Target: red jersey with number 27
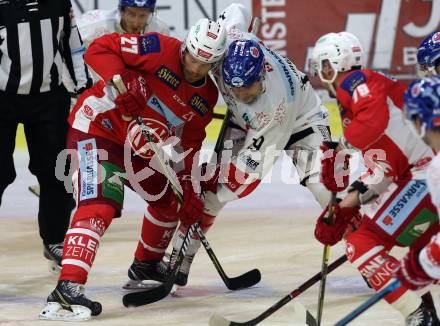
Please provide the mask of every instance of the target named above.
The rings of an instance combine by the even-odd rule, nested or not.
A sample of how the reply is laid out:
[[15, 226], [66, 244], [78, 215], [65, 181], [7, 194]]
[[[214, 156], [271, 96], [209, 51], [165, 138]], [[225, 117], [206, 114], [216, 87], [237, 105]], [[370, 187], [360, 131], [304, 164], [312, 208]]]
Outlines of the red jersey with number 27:
[[[126, 69], [131, 69], [140, 73], [144, 76], [150, 92], [145, 108], [140, 114], [146, 126], [153, 131], [153, 137], [159, 137], [163, 140], [172, 135], [180, 138], [180, 145], [183, 150], [191, 149], [191, 154], [184, 160], [190, 159], [200, 148], [205, 135], [205, 128], [212, 118], [213, 108], [217, 102], [218, 91], [214, 83], [208, 75], [202, 85], [195, 86], [185, 81], [182, 70], [181, 51], [181, 41], [158, 33], [150, 33], [143, 35], [114, 33], [97, 38], [90, 46], [85, 56], [86, 63], [103, 79], [82, 95], [68, 119], [71, 127], [89, 134], [102, 137], [122, 145], [129, 140], [133, 149], [141, 148], [145, 142], [135, 121], [124, 121], [119, 110], [115, 105], [114, 100], [118, 94], [115, 88], [109, 83], [115, 74], [119, 74]], [[153, 154], [140, 152], [136, 154], [149, 158]]]

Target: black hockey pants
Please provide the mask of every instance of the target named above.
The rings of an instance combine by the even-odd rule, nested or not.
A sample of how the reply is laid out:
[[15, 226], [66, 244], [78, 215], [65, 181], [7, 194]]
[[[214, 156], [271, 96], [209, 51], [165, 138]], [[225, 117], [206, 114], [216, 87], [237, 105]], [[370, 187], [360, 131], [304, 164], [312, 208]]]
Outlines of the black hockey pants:
[[[68, 127], [67, 119], [70, 109], [70, 96], [63, 85], [56, 90], [38, 95], [17, 95], [0, 92], [0, 206], [2, 196], [6, 187], [14, 181], [16, 174], [13, 158], [13, 154], [15, 147], [15, 140], [18, 123], [23, 123], [30, 158], [29, 167], [30, 172], [37, 177], [40, 187], [40, 196], [38, 218], [40, 235], [45, 245], [62, 242], [68, 227], [70, 215], [72, 208], [72, 195], [67, 192], [63, 183], [55, 178], [55, 168], [57, 156], [65, 147], [66, 137]], [[21, 205], [27, 205], [24, 201]]]

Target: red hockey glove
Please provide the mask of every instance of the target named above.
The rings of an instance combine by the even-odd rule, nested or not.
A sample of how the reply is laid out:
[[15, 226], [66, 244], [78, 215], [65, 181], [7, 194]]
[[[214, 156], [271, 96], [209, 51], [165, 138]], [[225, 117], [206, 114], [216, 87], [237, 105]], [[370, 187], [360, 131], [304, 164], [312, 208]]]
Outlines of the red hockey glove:
[[349, 160], [351, 156], [349, 154], [345, 154], [340, 151], [338, 153], [336, 150], [338, 143], [330, 142], [324, 142], [320, 147], [324, 154], [324, 155], [321, 161], [321, 170], [320, 179], [321, 181], [327, 189], [333, 192], [340, 192], [347, 188], [349, 183], [349, 176], [350, 172], [349, 167]]
[[355, 217], [359, 212], [359, 207], [347, 207], [341, 208], [337, 203], [334, 209], [333, 220], [333, 224], [326, 220], [326, 218], [328, 215], [328, 207], [324, 210], [318, 219], [316, 224], [315, 231], [315, 238], [324, 245], [328, 245], [332, 246], [341, 240], [343, 236], [347, 229], [348, 225], [354, 216]]
[[193, 224], [201, 219], [204, 207], [204, 202], [194, 190], [190, 176], [183, 176], [179, 178], [182, 187], [183, 193], [183, 200], [177, 213], [178, 219], [185, 225], [189, 225]]
[[138, 116], [141, 111], [146, 107], [148, 98], [150, 91], [147, 85], [145, 80], [142, 75], [135, 71], [131, 70], [125, 70], [120, 74], [123, 81], [127, 89], [126, 93], [118, 95], [115, 100], [115, 104], [117, 105], [123, 116], [134, 117]]
[[411, 290], [417, 290], [425, 287], [432, 283], [434, 280], [426, 274], [420, 264], [418, 259], [419, 255], [415, 250], [411, 249], [404, 257], [400, 262], [400, 267], [395, 273], [395, 278], [399, 279], [403, 286]]
[[220, 166], [217, 164], [209, 164], [205, 162], [205, 163], [202, 164], [201, 169], [201, 174], [206, 180], [201, 181], [200, 184], [202, 192], [210, 191], [211, 192], [215, 194], [217, 193], [217, 188], [220, 171]]

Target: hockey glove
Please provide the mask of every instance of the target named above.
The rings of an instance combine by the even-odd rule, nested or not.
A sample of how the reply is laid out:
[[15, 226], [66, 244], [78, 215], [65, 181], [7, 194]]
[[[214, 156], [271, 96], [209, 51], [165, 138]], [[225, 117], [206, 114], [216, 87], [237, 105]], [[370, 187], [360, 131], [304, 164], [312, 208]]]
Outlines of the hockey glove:
[[[417, 290], [426, 287], [434, 281], [430, 276], [426, 274], [419, 262], [419, 254], [415, 249], [410, 249], [410, 251], [404, 256], [400, 262], [400, 267], [395, 273], [395, 277], [400, 280], [403, 286], [411, 290]], [[432, 244], [430, 243], [428, 246]]]
[[204, 202], [194, 190], [190, 176], [183, 175], [179, 179], [183, 193], [183, 200], [178, 210], [177, 215], [178, 219], [185, 225], [189, 225], [193, 224], [201, 219], [204, 207]]
[[340, 192], [347, 188], [349, 183], [349, 176], [350, 172], [349, 167], [349, 160], [351, 156], [340, 151], [335, 151], [338, 143], [330, 142], [324, 142], [320, 147], [324, 154], [324, 155], [321, 161], [321, 170], [320, 179], [321, 181], [327, 189], [333, 192]]
[[127, 89], [127, 92], [123, 94], [119, 94], [115, 99], [115, 103], [121, 112], [122, 116], [134, 117], [138, 116], [142, 110], [146, 107], [148, 98], [150, 94], [150, 91], [147, 85], [145, 80], [142, 75], [135, 71], [131, 70], [124, 70], [120, 75]]
[[351, 221], [359, 212], [359, 207], [345, 207], [341, 208], [337, 203], [334, 208], [333, 221], [332, 225], [326, 218], [328, 215], [328, 207], [324, 210], [318, 219], [315, 228], [315, 238], [320, 242], [325, 245], [333, 246], [342, 239], [346, 231], [348, 226]]

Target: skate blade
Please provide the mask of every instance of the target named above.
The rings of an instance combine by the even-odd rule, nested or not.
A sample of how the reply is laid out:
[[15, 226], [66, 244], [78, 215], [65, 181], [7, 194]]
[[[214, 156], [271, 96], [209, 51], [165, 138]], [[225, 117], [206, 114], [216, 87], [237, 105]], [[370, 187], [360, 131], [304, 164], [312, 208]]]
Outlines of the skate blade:
[[177, 295], [176, 293], [180, 288], [180, 286], [176, 284], [173, 284], [173, 286], [170, 292], [171, 295]]
[[123, 289], [128, 290], [142, 290], [155, 288], [162, 284], [163, 283], [152, 280], [140, 280], [142, 281], [136, 280], [128, 280], [122, 287]]
[[61, 305], [57, 302], [48, 302], [45, 308], [41, 311], [38, 318], [44, 320], [73, 322], [78, 321], [85, 321], [90, 320], [91, 316], [91, 310], [86, 307], [78, 305], [71, 305], [73, 312], [63, 309]]

